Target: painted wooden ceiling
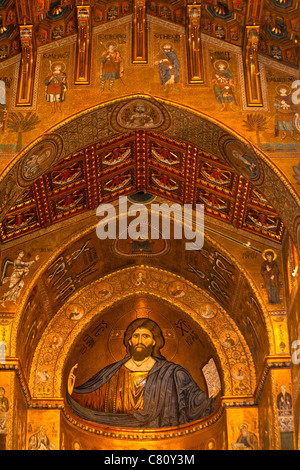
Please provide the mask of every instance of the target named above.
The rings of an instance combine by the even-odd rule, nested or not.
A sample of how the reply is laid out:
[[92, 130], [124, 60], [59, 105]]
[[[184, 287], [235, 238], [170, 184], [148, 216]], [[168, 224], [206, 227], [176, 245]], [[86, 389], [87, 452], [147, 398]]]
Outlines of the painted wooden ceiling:
[[280, 243], [284, 232], [283, 223], [274, 209], [252, 183], [225, 162], [216, 156], [186, 142], [172, 139], [162, 133], [139, 130], [126, 132], [113, 139], [99, 141], [70, 154], [38, 178], [24, 190], [7, 213], [0, 226], [1, 243], [7, 242], [97, 208], [99, 204], [115, 200], [120, 196], [133, 194], [137, 192], [146, 192], [180, 204], [204, 204], [205, 214], [216, 221], [222, 221], [235, 228], [244, 230], [246, 236], [252, 233], [273, 241]]
[[[186, 4], [202, 4], [201, 29], [203, 33], [244, 48], [243, 41], [246, 26], [253, 25], [259, 25], [260, 29], [258, 51], [262, 54], [295, 67], [299, 66], [299, 43], [300, 25], [299, 4], [298, 0], [219, 0], [187, 1], [183, 0], [153, 1], [149, 0], [146, 4], [146, 13], [150, 16], [154, 16], [171, 23], [181, 25], [186, 25]], [[78, 20], [76, 14], [76, 5], [89, 5], [92, 9], [92, 27], [99, 26], [108, 22], [112, 22], [133, 13], [134, 1], [118, 0], [114, 1], [108, 0], [37, 0], [33, 2], [28, 0], [0, 0], [0, 61], [20, 53], [21, 49], [19, 25], [30, 24], [34, 26], [35, 46], [39, 46], [78, 33]]]

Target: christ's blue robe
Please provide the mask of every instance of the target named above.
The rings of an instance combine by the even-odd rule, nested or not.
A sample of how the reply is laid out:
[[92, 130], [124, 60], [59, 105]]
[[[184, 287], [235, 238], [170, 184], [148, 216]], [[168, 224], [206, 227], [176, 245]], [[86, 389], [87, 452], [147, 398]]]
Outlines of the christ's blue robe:
[[[108, 413], [92, 410], [79, 404], [67, 393], [67, 400], [70, 407], [76, 415], [86, 420], [101, 424], [120, 427], [139, 428], [154, 428], [178, 426], [206, 417], [214, 411], [216, 403], [216, 398], [207, 398], [205, 394], [194, 381], [189, 373], [181, 366], [162, 359], [155, 358], [156, 362], [148, 374], [144, 391], [144, 409], [130, 413]], [[108, 366], [103, 369], [82, 385], [73, 389], [76, 394], [83, 394], [93, 392], [102, 386], [128, 361], [129, 356]]]

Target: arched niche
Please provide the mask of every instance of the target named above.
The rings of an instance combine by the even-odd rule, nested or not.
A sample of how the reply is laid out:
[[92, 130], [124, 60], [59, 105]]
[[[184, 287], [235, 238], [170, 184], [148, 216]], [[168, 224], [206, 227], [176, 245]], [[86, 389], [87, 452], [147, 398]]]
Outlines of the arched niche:
[[[126, 252], [124, 257], [116, 249], [117, 240], [99, 240], [96, 236], [96, 224], [75, 234], [36, 271], [25, 293], [22, 297], [14, 323], [12, 333], [11, 350], [13, 355], [20, 357], [24, 373], [28, 378], [35, 350], [40, 348], [42, 336], [48, 325], [65, 306], [65, 298], [59, 297], [57, 301], [53, 298], [50, 306], [51, 296], [56, 290], [57, 280], [68, 287], [67, 280], [70, 276], [69, 269], [88, 274], [88, 267], [80, 262], [80, 255], [76, 265], [67, 263], [85, 250], [89, 253], [93, 253], [94, 247], [99, 247], [99, 256], [90, 262], [92, 269], [88, 276], [84, 277], [82, 283], [77, 285], [77, 289], [66, 291], [66, 299], [71, 293], [77, 295], [85, 285], [86, 289], [90, 284], [125, 268], [132, 263], [132, 258], [128, 257]], [[227, 290], [229, 294], [239, 296], [240, 289], [246, 292], [245, 310], [252, 319], [252, 324], [256, 321], [257, 329], [256, 334], [259, 335], [261, 345], [259, 355], [260, 361], [255, 365], [258, 376], [261, 374], [265, 356], [275, 353], [275, 345], [271, 322], [263, 302], [253, 282], [247, 273], [225, 249], [206, 235], [204, 245], [201, 251], [192, 255], [200, 257], [198, 262], [203, 272], [212, 272], [214, 277], [218, 272], [217, 268], [220, 263], [222, 269], [219, 273], [226, 277], [223, 270], [231, 269]], [[248, 345], [255, 361], [257, 353], [255, 339], [248, 327], [248, 323], [244, 321], [243, 315], [238, 318], [229, 309], [227, 303], [218, 297], [218, 292], [213, 287], [218, 284], [211, 285], [209, 276], [202, 280], [189, 267], [189, 258], [185, 262], [179, 258], [179, 253], [184, 253], [184, 240], [172, 240], [163, 256], [139, 256], [134, 259], [138, 265], [145, 265], [149, 268], [172, 272], [187, 282], [193, 284], [219, 304], [240, 330]], [[251, 297], [255, 302], [247, 302], [247, 296]]]
[[[123, 301], [125, 310], [127, 306], [123, 299], [131, 299], [134, 295], [139, 297], [152, 296], [174, 306], [181, 311], [203, 330], [216, 350], [224, 382], [224, 397], [248, 397], [250, 401], [256, 388], [256, 377], [253, 360], [246, 341], [233, 321], [219, 305], [206, 293], [184, 279], [169, 272], [146, 266], [135, 266], [111, 274], [90, 284], [69, 299], [50, 322], [43, 334], [36, 349], [31, 368], [29, 382], [30, 393], [33, 399], [63, 398], [66, 384], [64, 380], [66, 364], [72, 347], [95, 319], [101, 320], [102, 312], [108, 312], [116, 302]], [[225, 340], [226, 332], [231, 333], [234, 338], [234, 344], [228, 347]], [[174, 296], [172, 292], [179, 285], [181, 289], [181, 295]], [[111, 330], [117, 329], [112, 325]]]
[[[253, 360], [245, 339], [233, 321], [211, 296], [183, 278], [166, 271], [144, 265], [124, 269], [113, 273], [89, 285], [70, 299], [50, 322], [39, 343], [32, 363], [28, 390], [35, 406], [54, 407], [58, 404], [62, 409], [61, 423], [62, 445], [72, 449], [75, 441], [85, 448], [104, 449], [142, 449], [176, 448], [180, 442], [186, 449], [211, 448], [219, 449], [226, 448], [226, 412], [219, 402], [213, 413], [206, 417], [180, 426], [144, 430], [98, 424], [78, 417], [66, 402], [66, 384], [70, 368], [78, 361], [78, 381], [82, 382], [99, 367], [120, 358], [123, 354], [121, 337], [128, 322], [135, 317], [152, 317], [159, 323], [166, 338], [166, 348], [160, 351], [166, 355], [166, 359], [179, 363], [189, 371], [202, 389], [207, 390], [207, 383], [202, 370], [212, 358], [217, 366], [221, 381], [224, 404], [255, 407], [254, 393], [257, 383]], [[228, 342], [228, 332], [233, 342]]]

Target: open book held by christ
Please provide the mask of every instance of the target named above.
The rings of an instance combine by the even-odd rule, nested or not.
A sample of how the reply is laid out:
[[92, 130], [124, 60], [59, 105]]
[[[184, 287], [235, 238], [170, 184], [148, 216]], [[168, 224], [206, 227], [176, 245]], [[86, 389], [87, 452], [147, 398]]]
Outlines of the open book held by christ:
[[212, 357], [208, 362], [202, 369], [202, 371], [206, 381], [208, 392], [208, 396], [209, 398], [214, 396], [219, 392], [221, 388], [221, 384], [219, 374], [215, 363]]

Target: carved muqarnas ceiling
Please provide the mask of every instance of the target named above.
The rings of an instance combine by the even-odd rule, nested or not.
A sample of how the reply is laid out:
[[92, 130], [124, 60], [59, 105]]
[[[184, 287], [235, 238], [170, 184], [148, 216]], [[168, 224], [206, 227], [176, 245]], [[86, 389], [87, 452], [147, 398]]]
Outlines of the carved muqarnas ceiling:
[[[298, 58], [300, 23], [298, 0], [205, 0], [201, 1], [187, 0], [152, 1], [148, 0], [145, 6], [145, 12], [150, 17], [155, 17], [164, 21], [183, 26], [187, 25], [187, 13], [186, 9], [189, 4], [195, 4], [201, 7], [201, 31], [206, 34], [218, 39], [243, 47], [243, 40], [246, 26], [255, 25], [260, 27], [260, 34], [259, 51], [275, 60], [283, 61], [293, 66], [299, 65]], [[21, 52], [19, 25], [29, 24], [33, 25], [35, 42], [37, 47], [44, 44], [78, 33], [78, 22], [76, 6], [81, 5], [91, 8], [91, 26], [95, 27], [134, 14], [134, 0], [126, 1], [92, 0], [88, 1], [64, 0], [38, 0], [34, 1], [24, 0], [0, 0], [0, 60], [4, 60]]]
[[[168, 138], [163, 134], [147, 131], [139, 130], [126, 132], [120, 137], [92, 144], [67, 156], [25, 189], [6, 215], [0, 226], [2, 242], [6, 242], [47, 227], [90, 210], [95, 210], [101, 203], [111, 201], [123, 195], [129, 195], [139, 191], [144, 191], [176, 203], [204, 204], [205, 214], [217, 222], [221, 221], [244, 230], [246, 234], [256, 234], [274, 241], [281, 242], [283, 233], [283, 224], [273, 208], [248, 180], [239, 174], [224, 161], [185, 142]], [[23, 177], [30, 179], [31, 172], [35, 172], [37, 164], [32, 155], [25, 163]]]

